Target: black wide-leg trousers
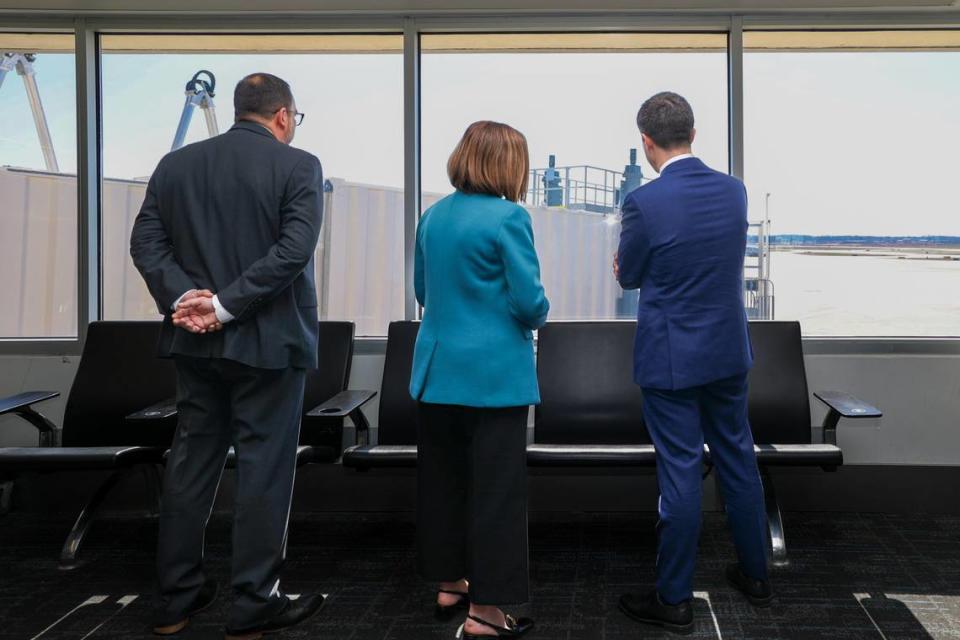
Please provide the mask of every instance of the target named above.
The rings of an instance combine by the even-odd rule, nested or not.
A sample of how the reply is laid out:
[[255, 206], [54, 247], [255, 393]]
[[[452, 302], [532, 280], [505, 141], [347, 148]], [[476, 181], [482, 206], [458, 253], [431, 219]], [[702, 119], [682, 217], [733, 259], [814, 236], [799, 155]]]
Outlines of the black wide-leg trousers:
[[527, 407], [485, 408], [419, 403], [417, 536], [420, 573], [429, 581], [453, 582], [466, 577], [470, 583], [470, 602], [480, 605], [505, 605], [525, 603], [529, 600], [526, 451]]

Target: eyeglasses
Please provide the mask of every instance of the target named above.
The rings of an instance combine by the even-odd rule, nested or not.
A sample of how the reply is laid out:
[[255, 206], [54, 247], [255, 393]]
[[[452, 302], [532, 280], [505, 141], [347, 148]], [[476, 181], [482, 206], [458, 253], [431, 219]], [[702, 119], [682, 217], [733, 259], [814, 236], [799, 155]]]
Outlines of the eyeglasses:
[[[305, 118], [305, 113], [301, 112], [295, 110], [287, 109], [288, 114], [293, 118], [296, 126], [300, 126]], [[277, 110], [278, 113], [281, 109], [286, 109], [286, 107], [281, 107], [283, 108]]]

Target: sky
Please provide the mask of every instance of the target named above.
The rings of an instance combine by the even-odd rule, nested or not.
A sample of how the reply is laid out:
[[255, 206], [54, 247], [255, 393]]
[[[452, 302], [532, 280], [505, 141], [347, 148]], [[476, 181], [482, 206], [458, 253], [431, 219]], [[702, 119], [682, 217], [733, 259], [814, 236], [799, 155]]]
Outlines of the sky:
[[[745, 176], [753, 218], [763, 218], [767, 192], [773, 233], [907, 235], [960, 235], [960, 214], [956, 184], [960, 121], [960, 53], [746, 53], [745, 58]], [[634, 117], [642, 100], [661, 89], [685, 94], [695, 110], [698, 133], [694, 151], [715, 169], [727, 171], [727, 90], [725, 54], [702, 53], [424, 53], [422, 61], [422, 179], [424, 191], [449, 192], [445, 161], [468, 123], [478, 119], [501, 120], [518, 128], [528, 137], [532, 167], [546, 167], [548, 154], [556, 154], [558, 165], [592, 165], [620, 171], [639, 142]], [[201, 67], [217, 75], [217, 112], [222, 132], [232, 121], [231, 89], [239, 78], [252, 71], [270, 71], [287, 79], [306, 118], [293, 143], [318, 155], [327, 176], [365, 183], [401, 187], [403, 179], [402, 57], [398, 54], [234, 55], [160, 54], [107, 54], [103, 58], [104, 173], [107, 177], [136, 178], [148, 176], [171, 143], [183, 105], [183, 84]], [[37, 77], [62, 171], [75, 171], [73, 56], [43, 53], [36, 62]], [[0, 164], [42, 169], [42, 159], [20, 78], [10, 75], [0, 90]], [[188, 142], [207, 135], [201, 113], [194, 115]], [[657, 175], [642, 161], [644, 176]]]

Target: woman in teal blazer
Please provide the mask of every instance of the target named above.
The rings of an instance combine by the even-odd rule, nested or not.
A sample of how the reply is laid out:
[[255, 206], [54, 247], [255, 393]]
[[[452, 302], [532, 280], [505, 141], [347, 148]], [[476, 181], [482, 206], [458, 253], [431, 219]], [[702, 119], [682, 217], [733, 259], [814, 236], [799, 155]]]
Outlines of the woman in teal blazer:
[[422, 216], [417, 233], [415, 256], [415, 290], [424, 312], [416, 346], [409, 393], [419, 402], [418, 459], [418, 539], [420, 570], [425, 578], [440, 583], [436, 609], [438, 617], [450, 618], [459, 610], [468, 609], [463, 638], [518, 637], [534, 626], [531, 619], [506, 617], [498, 606], [528, 601], [526, 436], [528, 405], [540, 403], [531, 333], [545, 323], [549, 306], [543, 289], [528, 211], [516, 203], [526, 195], [529, 166], [526, 140], [518, 131], [500, 123], [478, 122], [470, 126], [448, 161], [448, 174], [457, 191], [436, 203]]

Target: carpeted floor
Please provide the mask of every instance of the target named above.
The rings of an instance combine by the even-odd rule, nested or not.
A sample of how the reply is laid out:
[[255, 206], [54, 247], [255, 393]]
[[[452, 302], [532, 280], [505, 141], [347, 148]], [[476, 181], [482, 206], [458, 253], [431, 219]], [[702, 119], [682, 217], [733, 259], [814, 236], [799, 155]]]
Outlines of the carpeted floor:
[[[763, 639], [960, 639], [960, 517], [798, 513], [785, 516], [791, 564], [772, 573], [779, 600], [771, 609], [754, 610], [722, 581], [722, 570], [734, 554], [721, 516], [709, 513], [705, 519], [696, 585], [696, 638]], [[85, 564], [70, 572], [59, 571], [55, 560], [69, 523], [17, 513], [0, 518], [0, 639], [149, 638], [155, 521], [140, 519], [109, 519], [98, 523], [83, 553]], [[413, 527], [405, 516], [340, 514], [293, 517], [284, 587], [290, 594], [318, 590], [331, 595], [318, 618], [279, 637], [339, 640], [413, 640], [454, 639], [459, 623], [439, 624], [432, 619], [433, 592], [414, 575]], [[654, 514], [534, 515], [530, 528], [532, 603], [516, 612], [536, 618], [533, 640], [618, 640], [672, 637], [628, 620], [615, 607], [621, 593], [650, 585], [654, 561]], [[229, 520], [215, 516], [207, 536], [209, 572], [225, 584], [229, 579]], [[220, 638], [228, 597], [222, 596], [215, 607], [198, 617], [180, 637], [185, 639]]]

